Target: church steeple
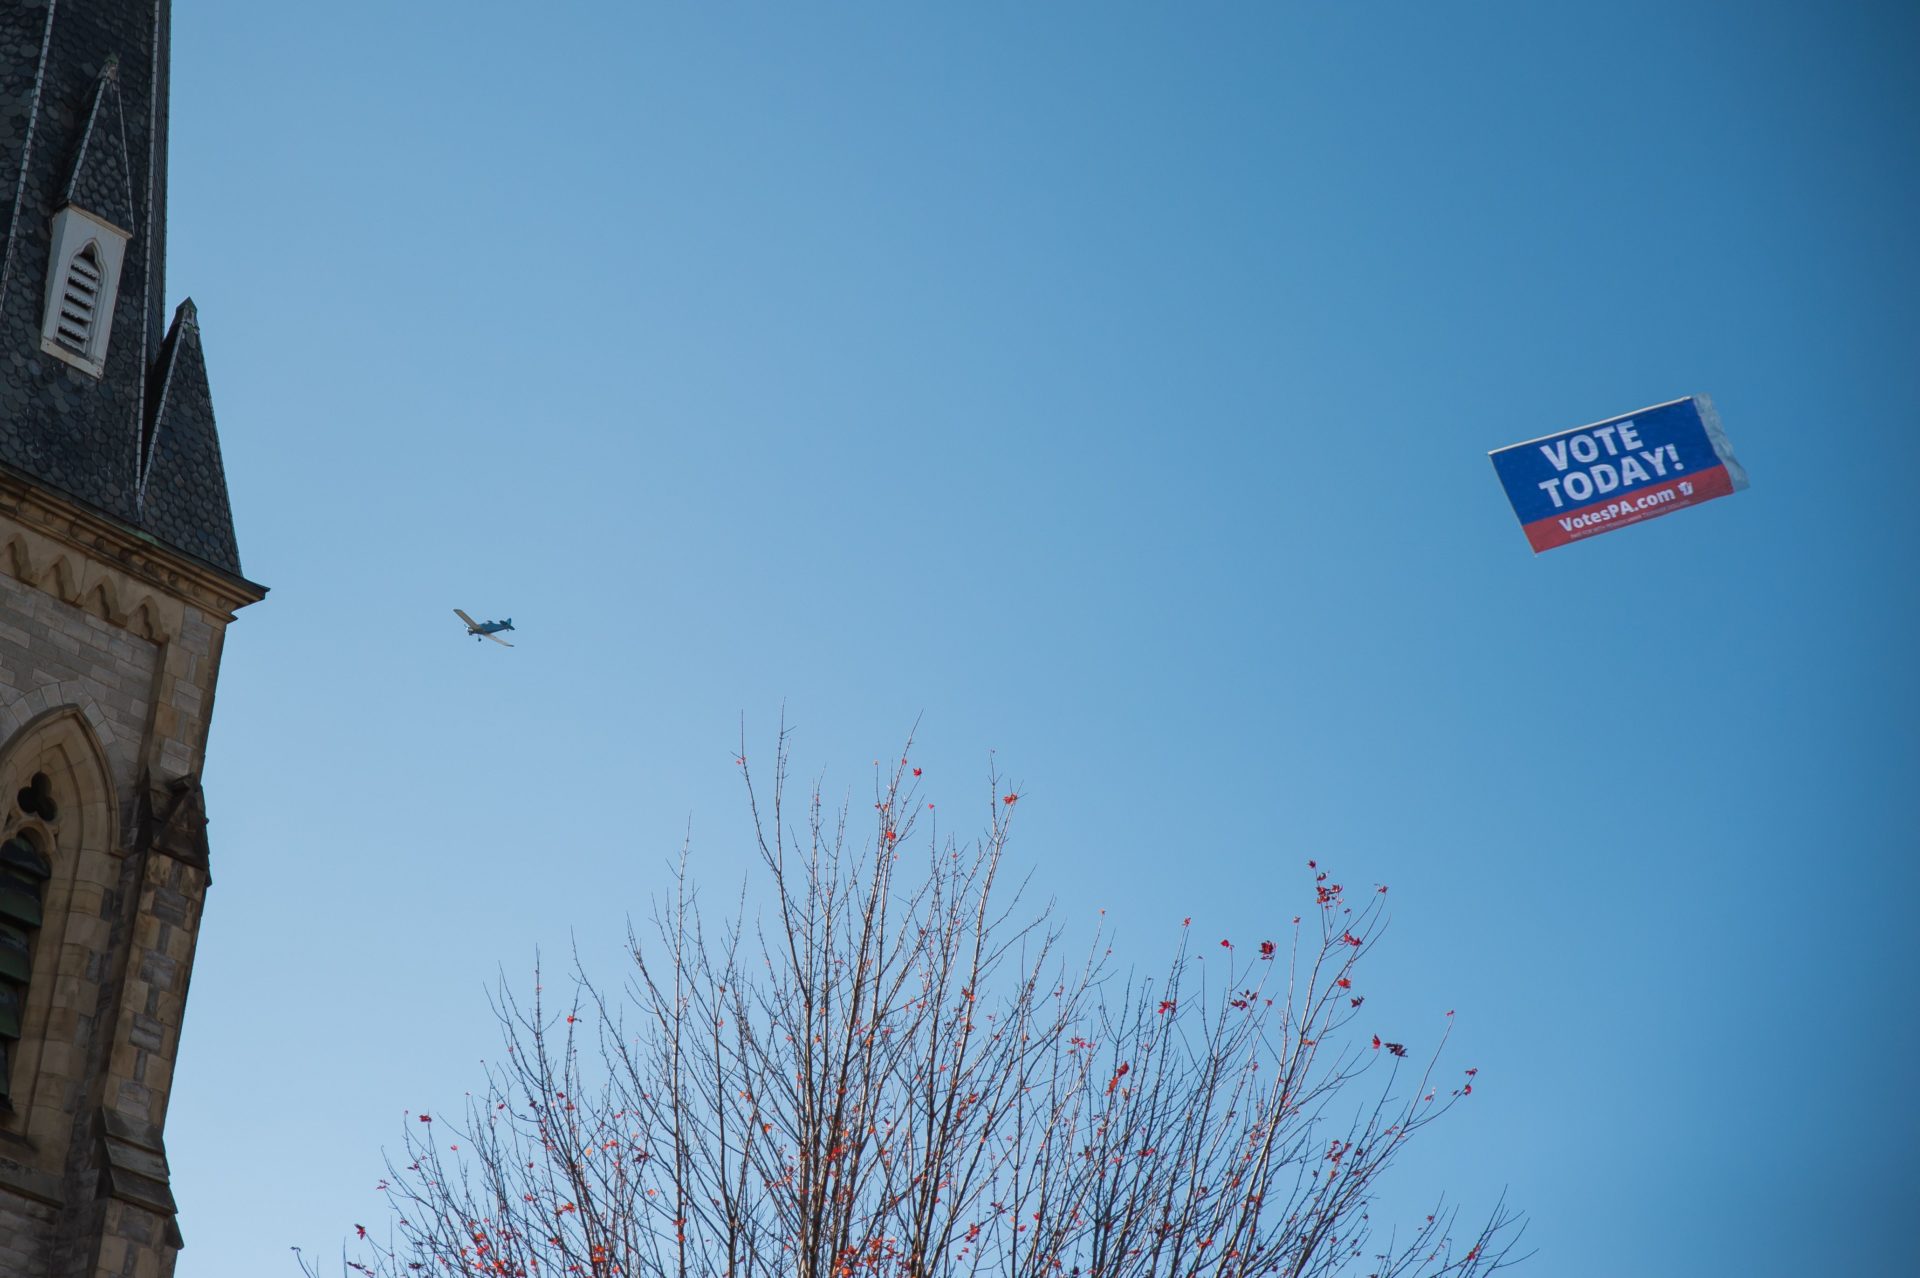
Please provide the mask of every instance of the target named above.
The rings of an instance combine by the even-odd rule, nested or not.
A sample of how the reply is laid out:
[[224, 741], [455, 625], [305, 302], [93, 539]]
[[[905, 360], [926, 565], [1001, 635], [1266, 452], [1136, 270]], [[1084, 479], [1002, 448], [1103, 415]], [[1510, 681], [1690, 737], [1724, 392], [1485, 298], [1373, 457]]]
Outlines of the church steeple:
[[[0, 468], [52, 488], [224, 573], [241, 575], [225, 480], [195, 324], [190, 335], [166, 324], [164, 290], [168, 57], [171, 0], [11, 0], [0, 12]], [[169, 401], [164, 393], [184, 348], [194, 393]]]
[[164, 282], [169, 0], [0, 0], [0, 1278], [170, 1278], [182, 1243], [164, 1136], [191, 972], [211, 875], [202, 773], [227, 625], [266, 591], [241, 577], [195, 306], [185, 301], [166, 324]]

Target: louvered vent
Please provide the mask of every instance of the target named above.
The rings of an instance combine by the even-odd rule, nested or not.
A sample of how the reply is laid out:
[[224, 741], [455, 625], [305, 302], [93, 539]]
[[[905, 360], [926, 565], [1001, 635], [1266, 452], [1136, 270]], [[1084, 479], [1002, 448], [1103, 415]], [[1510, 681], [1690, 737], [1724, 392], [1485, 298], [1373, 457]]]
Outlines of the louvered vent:
[[53, 215], [40, 336], [40, 349], [98, 379], [103, 375], [115, 317], [115, 300], [130, 234], [71, 204]]
[[96, 243], [89, 243], [69, 262], [55, 332], [55, 341], [64, 348], [84, 358], [88, 357], [104, 278]]

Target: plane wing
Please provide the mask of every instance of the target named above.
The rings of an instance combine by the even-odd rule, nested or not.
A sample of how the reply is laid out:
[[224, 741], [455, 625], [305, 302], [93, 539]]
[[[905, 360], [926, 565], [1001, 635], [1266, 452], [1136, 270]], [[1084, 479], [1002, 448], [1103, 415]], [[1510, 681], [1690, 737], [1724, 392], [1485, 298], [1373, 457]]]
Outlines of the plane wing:
[[452, 611], [470, 628], [476, 625], [473, 619], [461, 609], [456, 608]]
[[480, 636], [491, 640], [502, 645], [510, 648], [515, 645], [505, 640], [501, 639], [496, 635], [489, 633], [484, 633]]

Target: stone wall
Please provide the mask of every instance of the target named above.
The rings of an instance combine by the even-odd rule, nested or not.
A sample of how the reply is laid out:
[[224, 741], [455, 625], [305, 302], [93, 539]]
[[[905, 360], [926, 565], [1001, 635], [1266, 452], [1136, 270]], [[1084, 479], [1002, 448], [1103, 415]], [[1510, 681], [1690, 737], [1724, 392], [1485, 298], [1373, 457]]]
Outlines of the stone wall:
[[124, 795], [132, 795], [141, 769], [140, 745], [147, 732], [160, 648], [53, 595], [0, 574], [0, 745], [24, 722], [60, 705], [80, 706], [111, 761], [114, 785]]
[[[204, 809], [198, 786], [225, 624], [247, 595], [200, 571], [185, 572], [153, 559], [144, 543], [121, 541], [96, 521], [27, 493], [15, 505], [0, 483], [0, 821], [26, 828], [48, 848], [53, 870], [35, 943], [9, 1110], [0, 1113], [0, 1278], [167, 1278], [180, 1240], [162, 1138], [200, 920], [209, 884]], [[61, 810], [57, 820], [41, 820], [16, 808], [12, 795], [36, 771], [52, 777]]]

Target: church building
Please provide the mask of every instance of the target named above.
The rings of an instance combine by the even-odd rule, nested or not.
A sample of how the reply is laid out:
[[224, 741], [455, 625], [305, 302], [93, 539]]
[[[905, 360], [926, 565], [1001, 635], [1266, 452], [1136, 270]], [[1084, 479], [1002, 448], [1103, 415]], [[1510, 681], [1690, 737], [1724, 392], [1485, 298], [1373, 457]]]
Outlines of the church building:
[[226, 626], [266, 591], [241, 574], [195, 308], [185, 300], [169, 313], [165, 278], [170, 0], [6, 0], [0, 7], [0, 1274], [12, 1278], [167, 1278], [182, 1243], [163, 1136], [199, 926], [210, 881], [206, 810], [200, 780]]

